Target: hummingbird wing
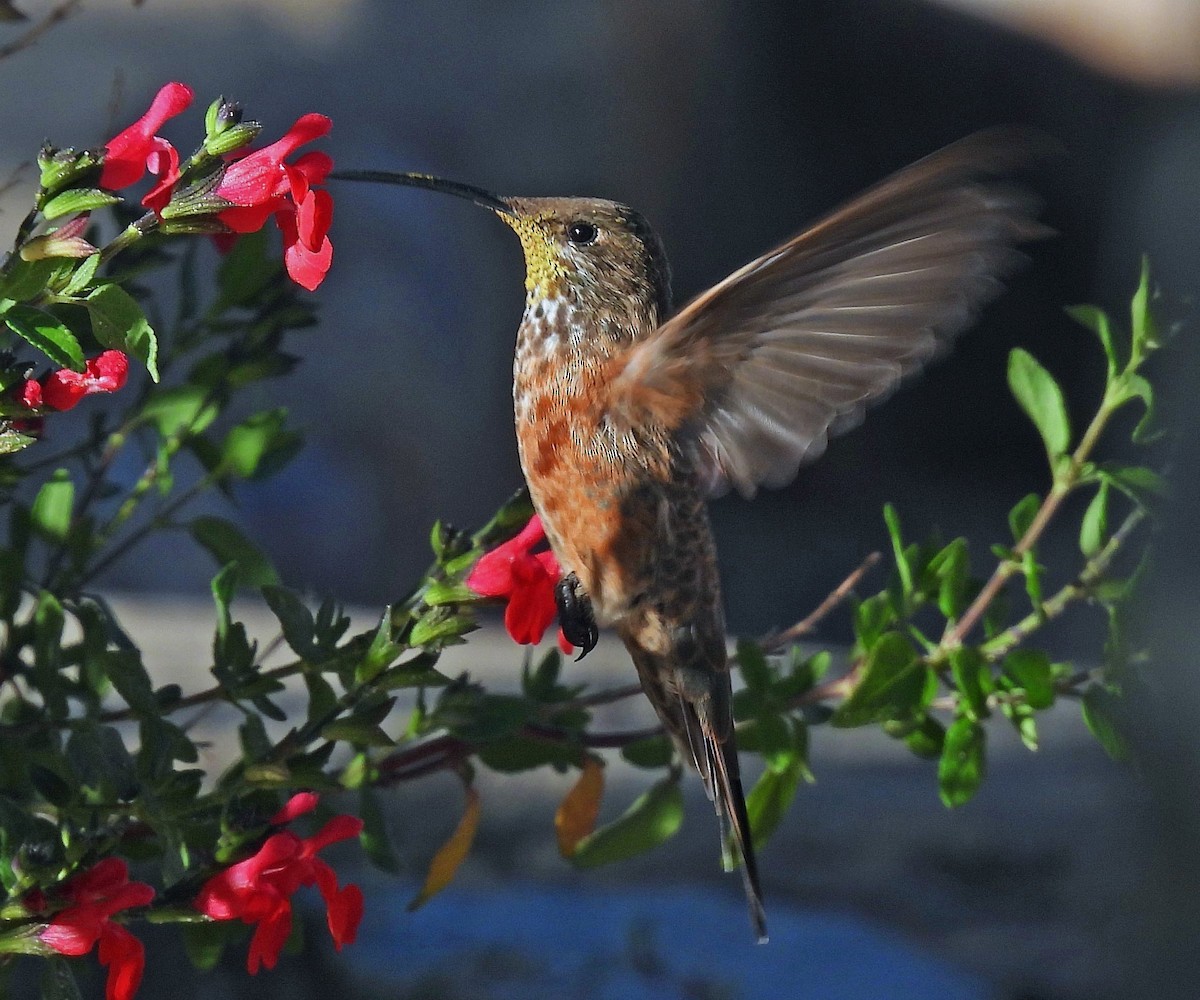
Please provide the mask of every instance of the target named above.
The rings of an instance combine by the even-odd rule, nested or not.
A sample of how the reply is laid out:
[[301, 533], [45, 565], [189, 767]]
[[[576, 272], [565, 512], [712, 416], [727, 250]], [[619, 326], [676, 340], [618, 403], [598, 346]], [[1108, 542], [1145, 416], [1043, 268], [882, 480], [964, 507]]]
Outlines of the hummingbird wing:
[[800, 234], [731, 274], [626, 351], [610, 383], [609, 415], [635, 426], [664, 426], [694, 451], [704, 485], [715, 495], [734, 485], [747, 498], [761, 485], [780, 487], [823, 451], [829, 435], [856, 425], [867, 405], [886, 396], [904, 375], [918, 368], [973, 321], [981, 307], [1000, 291], [999, 279], [1023, 260], [1014, 245], [1050, 232], [1035, 221], [1038, 199], [996, 177], [1028, 162], [1046, 141], [1013, 128], [972, 134], [894, 174]]

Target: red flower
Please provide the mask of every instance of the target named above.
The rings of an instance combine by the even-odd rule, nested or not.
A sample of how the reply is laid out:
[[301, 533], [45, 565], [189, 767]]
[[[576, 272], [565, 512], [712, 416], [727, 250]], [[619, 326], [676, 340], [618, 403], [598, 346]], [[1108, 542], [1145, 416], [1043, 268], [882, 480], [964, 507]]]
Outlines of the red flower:
[[[339, 889], [334, 871], [316, 852], [335, 842], [356, 836], [363, 829], [361, 819], [341, 814], [333, 818], [312, 837], [301, 838], [289, 831], [280, 831], [268, 837], [256, 854], [214, 876], [203, 886], [193, 905], [201, 912], [215, 920], [241, 919], [244, 923], [257, 925], [248, 953], [247, 970], [254, 975], [262, 964], [273, 969], [292, 928], [291, 896], [302, 886], [317, 886], [326, 904], [328, 928], [337, 948], [354, 941], [363, 912], [363, 896], [358, 886], [350, 884]], [[273, 818], [273, 823], [287, 822], [315, 808], [318, 797], [313, 793], [299, 793]]]
[[237, 234], [258, 231], [273, 214], [283, 235], [285, 266], [292, 279], [311, 292], [320, 284], [329, 268], [333, 249], [327, 234], [332, 218], [333, 202], [327, 191], [315, 189], [332, 169], [333, 163], [328, 155], [318, 152], [307, 153], [290, 164], [283, 161], [301, 146], [327, 134], [333, 124], [326, 116], [309, 113], [298, 119], [287, 133], [275, 143], [231, 161], [213, 194], [232, 205], [217, 213], [217, 218]]
[[[533, 548], [545, 541], [545, 532], [536, 513], [518, 535], [482, 556], [466, 578], [466, 585], [481, 596], [509, 599], [505, 614], [505, 627], [514, 641], [523, 644], [537, 644], [557, 614], [554, 588], [563, 573], [552, 551], [532, 553]], [[568, 654], [574, 648], [559, 631], [558, 640], [561, 649]]]
[[142, 943], [127, 929], [111, 921], [112, 916], [121, 910], [149, 904], [154, 896], [154, 889], [147, 884], [129, 881], [126, 863], [119, 858], [107, 858], [88, 871], [76, 876], [64, 883], [61, 891], [72, 904], [57, 913], [39, 938], [60, 954], [71, 956], [85, 955], [99, 942], [98, 960], [109, 969], [106, 991], [106, 1000], [131, 1000], [139, 985], [144, 971], [144, 949]]
[[87, 361], [83, 374], [64, 368], [38, 380], [27, 380], [21, 389], [20, 398], [25, 405], [32, 409], [47, 407], [59, 411], [71, 409], [86, 395], [118, 391], [125, 383], [129, 365], [127, 357], [120, 351], [108, 350]]
[[178, 115], [190, 105], [193, 97], [193, 90], [182, 83], [172, 82], [161, 88], [145, 114], [106, 144], [99, 186], [108, 190], [119, 190], [135, 183], [142, 178], [148, 167], [160, 178], [173, 165], [178, 165], [178, 155], [170, 143], [155, 134], [167, 120]]

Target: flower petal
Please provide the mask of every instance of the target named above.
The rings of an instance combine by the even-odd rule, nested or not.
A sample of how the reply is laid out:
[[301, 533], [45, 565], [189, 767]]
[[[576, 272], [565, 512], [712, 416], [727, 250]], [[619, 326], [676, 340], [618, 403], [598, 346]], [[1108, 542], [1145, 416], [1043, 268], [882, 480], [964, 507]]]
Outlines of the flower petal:
[[284, 806], [270, 820], [271, 825], [285, 825], [300, 816], [309, 813], [317, 807], [319, 800], [318, 794], [311, 791], [304, 791], [293, 795]]
[[143, 943], [124, 927], [111, 923], [105, 925], [100, 941], [98, 956], [100, 963], [109, 967], [106, 988], [106, 1000], [132, 1000], [142, 980], [145, 962]]
[[155, 134], [167, 120], [179, 114], [189, 106], [193, 97], [193, 90], [182, 83], [172, 82], [161, 88], [146, 113], [105, 145], [105, 154], [99, 186], [107, 190], [119, 190], [137, 182], [145, 173], [147, 156], [152, 152]]

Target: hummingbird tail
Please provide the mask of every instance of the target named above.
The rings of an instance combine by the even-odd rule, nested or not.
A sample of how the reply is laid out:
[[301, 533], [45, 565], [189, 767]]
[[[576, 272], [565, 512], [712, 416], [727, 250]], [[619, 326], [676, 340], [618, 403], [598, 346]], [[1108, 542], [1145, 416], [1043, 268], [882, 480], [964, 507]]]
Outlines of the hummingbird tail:
[[[713, 802], [720, 825], [723, 867], [730, 871], [739, 860], [752, 927], [760, 944], [768, 939], [761, 887], [740, 773], [732, 716], [732, 694], [723, 645], [720, 650], [720, 668], [701, 671], [694, 666], [680, 669], [678, 657], [661, 655], [645, 648], [634, 635], [619, 629], [636, 667], [644, 691], [685, 760], [689, 761], [699, 772], [709, 799]], [[737, 858], [730, 857], [731, 848]]]

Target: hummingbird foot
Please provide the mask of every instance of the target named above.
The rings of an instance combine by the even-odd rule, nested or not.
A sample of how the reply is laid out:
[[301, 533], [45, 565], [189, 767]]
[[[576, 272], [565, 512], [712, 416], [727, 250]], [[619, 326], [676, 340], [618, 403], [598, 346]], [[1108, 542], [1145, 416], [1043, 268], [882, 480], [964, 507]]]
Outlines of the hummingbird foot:
[[585, 656], [597, 645], [599, 634], [591, 602], [583, 589], [577, 576], [573, 571], [557, 583], [555, 590], [555, 599], [558, 611], [559, 623], [565, 638], [573, 645], [582, 649], [576, 662]]

